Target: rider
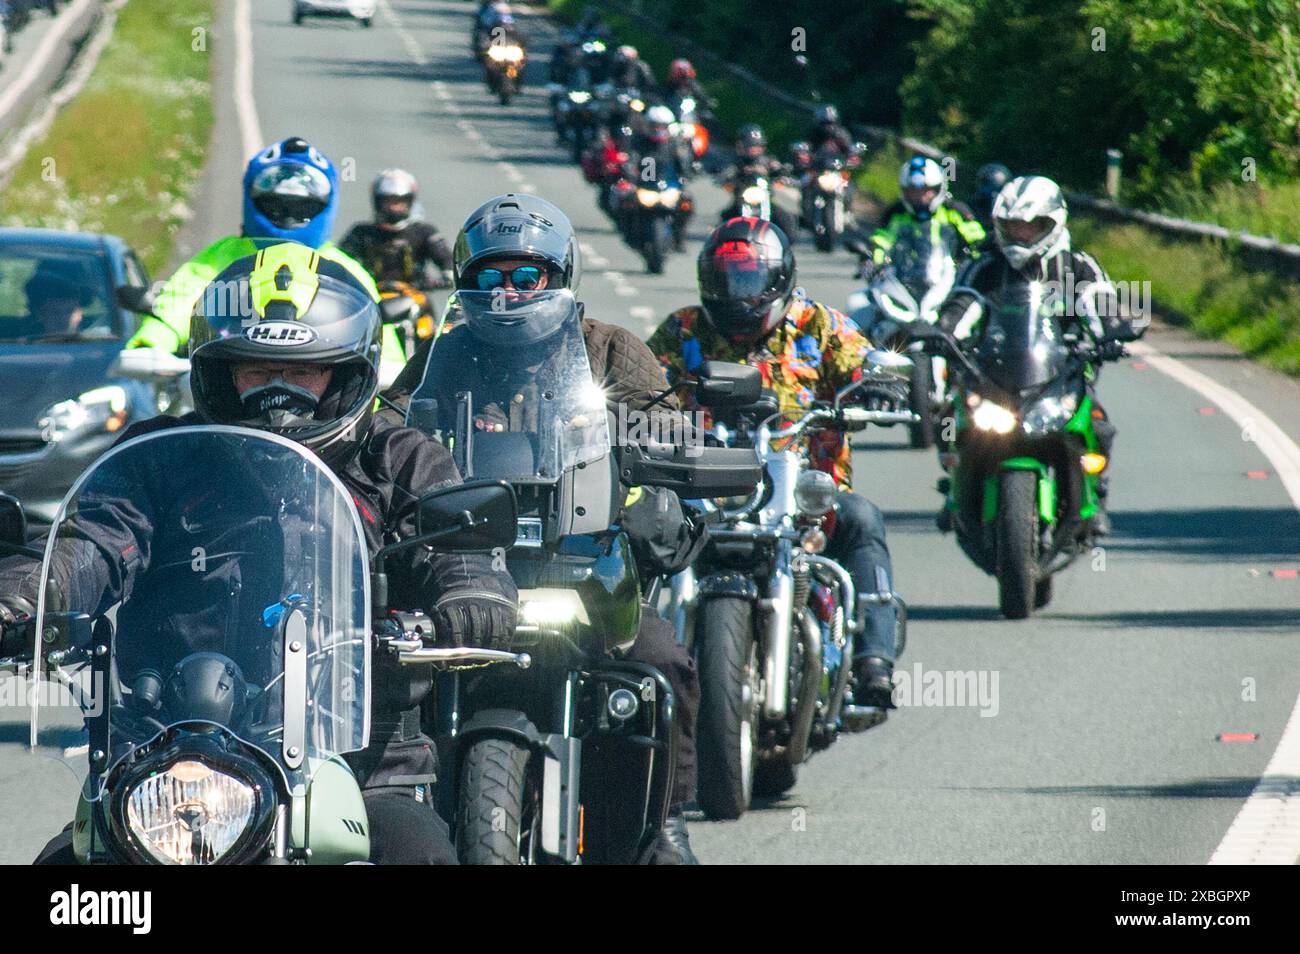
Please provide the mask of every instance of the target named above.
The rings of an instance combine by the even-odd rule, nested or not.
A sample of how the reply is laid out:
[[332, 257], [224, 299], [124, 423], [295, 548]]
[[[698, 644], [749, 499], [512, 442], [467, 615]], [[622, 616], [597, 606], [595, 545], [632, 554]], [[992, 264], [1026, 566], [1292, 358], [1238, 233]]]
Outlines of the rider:
[[955, 259], [977, 255], [986, 238], [985, 231], [966, 204], [950, 199], [945, 172], [935, 160], [922, 156], [914, 156], [902, 165], [899, 172], [900, 200], [888, 207], [882, 215], [883, 225], [874, 232], [870, 239], [872, 255], [871, 266], [878, 267], [884, 263], [891, 249], [902, 233], [919, 229], [929, 229], [932, 240], [942, 242], [952, 251]]
[[815, 112], [814, 123], [805, 138], [813, 155], [825, 150], [836, 152], [847, 160], [855, 154], [855, 141], [846, 127], [842, 125], [838, 108], [830, 103], [818, 107]]
[[[671, 110], [664, 105], [655, 105], [646, 111], [644, 125], [632, 137], [625, 166], [625, 175], [630, 181], [652, 185], [659, 181], [676, 182], [684, 190], [693, 167], [688, 154], [688, 147], [672, 132], [676, 120]], [[687, 224], [693, 213], [692, 204], [678, 202], [673, 225], [673, 239], [676, 250], [681, 251], [684, 247], [687, 231]]]
[[340, 249], [362, 264], [378, 283], [405, 282], [423, 291], [447, 287], [452, 280], [452, 258], [449, 248], [435, 226], [422, 218], [417, 204], [419, 186], [413, 175], [401, 169], [385, 169], [376, 176], [371, 189], [374, 223], [360, 222], [354, 225], [339, 244]]
[[[834, 309], [810, 299], [796, 284], [794, 251], [787, 237], [777, 226], [759, 219], [735, 217], [712, 231], [697, 261], [700, 304], [683, 308], [671, 314], [647, 342], [676, 386], [708, 359], [746, 363], [759, 368], [765, 386], [776, 391], [784, 417], [796, 418], [815, 400], [833, 398], [836, 391], [857, 378], [870, 344], [852, 321]], [[839, 485], [827, 554], [848, 569], [859, 594], [881, 591], [879, 575], [893, 579], [883, 515], [877, 506], [851, 490], [851, 449], [847, 440], [832, 432], [822, 432], [808, 446], [812, 466], [831, 474]], [[854, 666], [858, 685], [854, 698], [859, 705], [893, 708], [891, 697], [897, 618], [892, 604], [871, 606]]]
[[696, 103], [695, 112], [702, 122], [708, 120], [712, 112], [716, 107], [716, 102], [705, 90], [697, 78], [696, 70], [690, 60], [683, 58], [677, 58], [670, 63], [666, 82], [660, 92], [665, 101], [675, 103], [687, 98], [693, 98]]
[[[1048, 288], [1062, 290], [1057, 299], [1081, 340], [1090, 339], [1105, 349], [1116, 350], [1122, 342], [1137, 340], [1145, 331], [1150, 315], [1121, 315], [1115, 287], [1099, 263], [1085, 251], [1073, 249], [1067, 224], [1068, 207], [1059, 185], [1044, 176], [1017, 177], [1001, 189], [993, 209], [995, 249], [968, 264], [957, 279], [957, 286], [940, 311], [939, 326], [961, 341], [975, 341], [982, 330], [983, 309], [969, 289], [994, 302], [1009, 287], [1034, 282], [1048, 283]], [[1103, 455], [1110, 460], [1116, 431], [1094, 394], [1093, 426]], [[1102, 473], [1098, 489], [1102, 505], [1092, 519], [1092, 530], [1100, 536], [1110, 531], [1110, 523], [1104, 509], [1108, 486], [1108, 474]], [[939, 519], [941, 529], [949, 529], [950, 514], [945, 507]], [[1090, 394], [1095, 388], [1095, 374], [1089, 382]]]
[[151, 310], [129, 342], [127, 347], [149, 347], [182, 354], [188, 341], [191, 314], [206, 287], [218, 274], [235, 261], [275, 242], [293, 241], [315, 248], [323, 258], [339, 263], [355, 277], [376, 301], [380, 295], [364, 268], [330, 241], [337, 211], [338, 180], [335, 168], [326, 156], [301, 137], [291, 137], [261, 150], [249, 162], [244, 176], [242, 227], [239, 235], [222, 238], [182, 265], [160, 290]]
[[[742, 126], [738, 131], [735, 146], [735, 157], [733, 165], [721, 174], [722, 180], [734, 182], [739, 176], [754, 175], [765, 177], [772, 185], [781, 176], [787, 173], [788, 167], [777, 158], [767, 153], [768, 140], [764, 131], [759, 125], [750, 123]], [[794, 223], [792, 214], [771, 201], [772, 220], [789, 236]], [[731, 218], [733, 210], [739, 210], [741, 196], [735, 195], [731, 204], [723, 213], [723, 218]]]
[[[512, 294], [562, 289], [576, 293], [580, 277], [580, 257], [575, 233], [565, 213], [545, 200], [524, 194], [506, 194], [489, 200], [469, 215], [455, 243], [456, 288]], [[466, 357], [441, 367], [434, 380], [451, 403], [457, 391], [477, 391], [475, 427], [486, 430], [505, 430], [514, 416], [527, 414], [519, 375], [532, 376], [546, 357], [538, 342], [544, 330], [532, 321], [519, 323], [511, 338], [519, 342], [518, 352], [495, 338], [486, 347], [479, 336], [483, 333], [467, 312], [466, 320], [444, 334], [435, 352]], [[694, 799], [696, 777], [694, 731], [700, 689], [693, 661], [675, 639], [673, 626], [643, 605], [640, 630], [627, 658], [655, 666], [669, 679], [679, 705], [680, 746], [670, 812], [655, 851], [656, 863], [695, 863], [681, 809]], [[581, 303], [577, 304], [591, 375], [602, 386], [610, 413], [656, 412], [651, 405], [668, 387], [656, 358], [631, 331], [584, 316]], [[641, 539], [628, 525], [654, 521], [636, 502], [624, 506], [624, 520], [640, 569], [656, 576], [678, 571], [679, 565], [643, 565], [644, 556], [663, 549], [677, 549], [677, 561], [689, 560], [702, 542], [702, 531], [690, 528], [683, 519], [675, 521], [667, 534]], [[425, 342], [386, 395], [395, 405], [402, 405], [424, 378], [431, 345]], [[646, 487], [640, 497], [680, 514], [680, 504], [671, 493], [650, 494]], [[506, 388], [501, 401], [491, 401], [492, 388]], [[517, 353], [531, 359], [523, 367], [511, 356]], [[676, 413], [670, 394], [670, 413]]]
[[970, 204], [975, 216], [987, 233], [993, 229], [992, 209], [997, 197], [1002, 189], [1011, 178], [1010, 170], [1004, 165], [997, 163], [989, 163], [980, 167], [976, 174], [977, 191]]
[[[203, 295], [192, 320], [192, 383], [195, 411], [180, 418], [162, 416], [131, 426], [121, 440], [170, 427], [211, 424], [249, 427], [293, 440], [310, 450], [336, 473], [356, 503], [369, 551], [416, 533], [419, 495], [433, 488], [461, 480], [446, 448], [420, 432], [373, 417], [378, 384], [380, 315], [368, 291], [341, 266], [296, 243], [280, 243], [230, 265]], [[239, 578], [239, 554], [222, 554], [220, 567], [181, 580], [173, 570], [192, 561], [191, 548], [205, 521], [190, 522], [209, 488], [169, 486], [162, 471], [149, 489], [95, 510], [112, 514], [85, 526], [87, 545], [50, 569], [69, 576], [69, 585], [104, 594], [79, 603], [107, 606], [124, 599], [119, 612], [142, 624], [121, 629], [179, 640], [178, 657], [219, 645], [226, 628], [222, 622]], [[371, 746], [345, 756], [362, 785], [370, 827], [372, 861], [392, 863], [454, 863], [455, 855], [431, 794], [436, 768], [432, 742], [419, 731], [419, 703], [430, 682], [382, 656], [374, 663]], [[509, 575], [494, 570], [488, 556], [438, 554], [417, 548], [412, 557], [388, 564], [396, 605], [428, 611], [439, 635], [459, 645], [504, 646], [514, 634], [517, 593]], [[39, 563], [17, 556], [0, 562], [0, 620], [9, 625], [33, 611], [42, 581]], [[249, 333], [264, 323], [310, 330], [294, 347]], [[50, 844], [44, 856], [53, 861], [70, 861], [70, 830]], [[242, 587], [255, 594], [256, 582], [245, 573]], [[153, 574], [172, 582], [162, 587], [147, 584]], [[191, 580], [192, 592], [178, 593]]]
[[634, 46], [625, 44], [618, 47], [613, 58], [609, 81], [618, 89], [633, 89], [647, 92], [655, 88], [656, 82], [651, 66], [640, 57], [638, 49]]

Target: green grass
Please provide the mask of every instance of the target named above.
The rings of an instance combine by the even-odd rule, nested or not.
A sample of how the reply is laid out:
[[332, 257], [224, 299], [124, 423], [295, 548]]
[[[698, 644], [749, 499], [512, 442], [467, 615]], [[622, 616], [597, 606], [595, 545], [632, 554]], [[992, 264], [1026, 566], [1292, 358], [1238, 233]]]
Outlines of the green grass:
[[192, 50], [195, 29], [202, 28], [210, 52], [213, 0], [131, 0], [121, 11], [112, 37], [83, 91], [61, 111], [45, 138], [33, 143], [0, 198], [0, 224], [104, 232], [120, 235], [134, 246], [151, 274], [165, 269], [177, 233], [187, 216], [187, 198], [206, 157], [212, 123], [210, 53]]
[[1160, 197], [1148, 205], [1168, 214], [1183, 218], [1217, 224], [1229, 229], [1278, 239], [1285, 242], [1300, 243], [1300, 182], [1259, 183], [1229, 182], [1217, 185], [1208, 191], [1177, 185], [1169, 187]]

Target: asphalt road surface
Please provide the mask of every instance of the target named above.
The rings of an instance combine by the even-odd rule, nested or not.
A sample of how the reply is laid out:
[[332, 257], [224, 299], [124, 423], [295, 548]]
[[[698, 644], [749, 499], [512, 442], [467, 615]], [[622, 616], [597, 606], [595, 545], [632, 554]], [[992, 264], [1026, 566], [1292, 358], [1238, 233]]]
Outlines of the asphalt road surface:
[[[1005, 622], [996, 613], [996, 588], [934, 525], [939, 469], [933, 453], [906, 449], [902, 428], [858, 435], [857, 488], [885, 510], [898, 587], [913, 607], [909, 646], [900, 670], [974, 673], [989, 694], [969, 705], [903, 707], [881, 727], [842, 740], [803, 767], [797, 787], [783, 800], [761, 804], [736, 823], [692, 822], [693, 843], [704, 863], [1204, 863], [1217, 848], [1276, 747], [1300, 687], [1300, 655], [1296, 651], [1300, 580], [1272, 572], [1300, 564], [1300, 515], [1258, 445], [1210, 401], [1141, 359], [1106, 368], [1099, 393], [1120, 431], [1112, 474], [1113, 536], [1057, 578], [1053, 604], [1029, 622]], [[671, 310], [694, 301], [694, 255], [722, 205], [722, 191], [702, 182], [688, 253], [673, 256], [663, 276], [647, 276], [638, 256], [621, 244], [578, 171], [554, 143], [543, 88], [552, 28], [539, 17], [522, 17], [530, 41], [529, 89], [507, 109], [488, 95], [467, 50], [473, 4], [449, 2], [385, 2], [371, 30], [343, 21], [289, 22], [289, 3], [259, 0], [252, 11], [253, 89], [260, 134], [268, 140], [301, 134], [323, 148], [344, 172], [340, 229], [369, 214], [368, 183], [382, 167], [402, 166], [419, 176], [427, 216], [451, 237], [466, 214], [493, 193], [531, 191], [562, 206], [578, 228], [585, 260], [581, 294], [591, 315], [647, 335]], [[71, 816], [73, 775], [57, 758], [59, 745], [76, 743], [75, 733], [50, 729], [37, 753], [24, 752], [27, 726], [13, 706], [0, 711], [0, 862], [24, 862]], [[1300, 390], [1220, 349], [1159, 331], [1149, 339], [1217, 380], [1230, 381], [1286, 427], [1293, 425]], [[816, 298], [841, 307], [853, 287], [847, 253], [817, 254], [805, 240], [798, 248], [800, 281]], [[238, 166], [239, 132], [219, 127], [215, 160]], [[1230, 732], [1259, 733], [1257, 742], [1217, 742]]]

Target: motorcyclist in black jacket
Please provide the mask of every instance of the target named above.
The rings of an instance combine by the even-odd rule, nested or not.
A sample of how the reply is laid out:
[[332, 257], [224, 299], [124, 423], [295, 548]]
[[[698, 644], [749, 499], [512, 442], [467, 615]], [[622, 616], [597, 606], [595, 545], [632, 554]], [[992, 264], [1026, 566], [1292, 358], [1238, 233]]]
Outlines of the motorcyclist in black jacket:
[[405, 170], [393, 168], [381, 171], [372, 184], [371, 193], [374, 221], [354, 224], [340, 244], [340, 248], [366, 268], [378, 284], [389, 282], [406, 282], [423, 291], [449, 286], [451, 280], [452, 257], [446, 242], [433, 224], [421, 218], [417, 207], [419, 188], [416, 178]]
[[[373, 417], [378, 386], [380, 315], [371, 297], [344, 268], [295, 243], [283, 243], [236, 261], [214, 281], [196, 307], [190, 338], [195, 411], [180, 418], [162, 416], [128, 427], [121, 440], [166, 428], [205, 424], [249, 427], [293, 440], [313, 452], [338, 475], [356, 503], [369, 551], [415, 534], [417, 503], [422, 493], [461, 480], [447, 450], [429, 436]], [[214, 585], [208, 571], [177, 574], [177, 567], [189, 568], [207, 486], [174, 487], [161, 472], [142, 487], [115, 489], [96, 505], [98, 517], [81, 523], [73, 546], [55, 551], [50, 570], [83, 606], [120, 604], [117, 617], [133, 619], [119, 631], [177, 641], [176, 657], [207, 650], [244, 608], [236, 592]], [[370, 746], [345, 756], [362, 786], [369, 821], [372, 861], [387, 863], [455, 863], [455, 854], [431, 796], [437, 765], [431, 741], [419, 731], [419, 704], [429, 682], [382, 656], [374, 662]], [[488, 556], [431, 553], [418, 548], [389, 564], [391, 605], [429, 612], [439, 637], [457, 644], [498, 646], [509, 643], [515, 628], [518, 592], [508, 574], [494, 570]], [[23, 649], [6, 636], [34, 613], [41, 586], [40, 562], [16, 555], [0, 562], [0, 656]], [[52, 841], [39, 860], [55, 864], [73, 862], [70, 829]], [[259, 555], [223, 552], [215, 570], [239, 578], [239, 562]], [[221, 480], [228, 462], [212, 461], [213, 480]], [[294, 329], [295, 347], [284, 345], [284, 328]], [[122, 638], [120, 652], [130, 656], [130, 644]], [[260, 492], [251, 480], [248, 495]]]
[[841, 123], [838, 109], [833, 105], [828, 104], [818, 107], [815, 114], [815, 122], [805, 137], [813, 155], [829, 148], [838, 153], [847, 161], [855, 154], [855, 141], [846, 127]]

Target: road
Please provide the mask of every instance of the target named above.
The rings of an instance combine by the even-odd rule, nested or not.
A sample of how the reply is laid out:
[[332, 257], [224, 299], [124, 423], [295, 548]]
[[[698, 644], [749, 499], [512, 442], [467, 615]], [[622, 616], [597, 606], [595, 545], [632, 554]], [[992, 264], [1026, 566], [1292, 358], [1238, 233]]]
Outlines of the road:
[[[899, 666], [908, 672], [974, 672], [995, 693], [986, 706], [906, 706], [881, 727], [844, 739], [803, 767], [798, 786], [784, 800], [762, 804], [735, 823], [692, 822], [693, 843], [705, 863], [1205, 863], [1221, 842], [1277, 746], [1300, 687], [1300, 655], [1296, 651], [1300, 580], [1271, 572], [1300, 565], [1300, 515], [1260, 446], [1211, 401], [1141, 360], [1106, 368], [1100, 396], [1120, 429], [1112, 479], [1113, 536], [1059, 577], [1053, 605], [1029, 622], [1000, 620], [994, 585], [934, 528], [939, 470], [933, 454], [905, 449], [902, 432], [875, 430], [857, 443], [857, 487], [885, 510], [898, 587], [913, 607], [909, 647]], [[554, 144], [541, 91], [549, 26], [538, 17], [523, 17], [534, 54], [526, 94], [506, 110], [488, 96], [467, 53], [471, 4], [390, 0], [370, 30], [327, 20], [291, 27], [287, 4], [258, 2], [252, 11], [253, 93], [262, 136], [303, 135], [322, 147], [344, 171], [340, 227], [369, 214], [368, 183], [381, 168], [400, 165], [419, 176], [427, 215], [448, 234], [481, 199], [506, 190], [532, 191], [564, 207], [579, 231], [585, 262], [580, 295], [592, 316], [647, 334], [670, 311], [694, 300], [694, 254], [721, 206], [721, 190], [703, 185], [689, 254], [673, 256], [663, 276], [647, 276], [638, 258], [620, 244], [579, 173]], [[25, 861], [70, 813], [70, 789], [49, 748], [23, 753], [24, 728], [6, 714], [0, 726], [0, 804], [27, 806], [0, 819], [0, 861]], [[1294, 426], [1300, 388], [1246, 364], [1230, 352], [1161, 330], [1149, 336], [1155, 345], [1218, 380], [1230, 382], [1286, 427]], [[820, 255], [804, 242], [799, 248], [799, 280], [816, 298], [841, 306], [852, 287], [846, 254]], [[1256, 742], [1218, 742], [1231, 732], [1259, 733]], [[217, 137], [229, 165], [239, 136]]]

